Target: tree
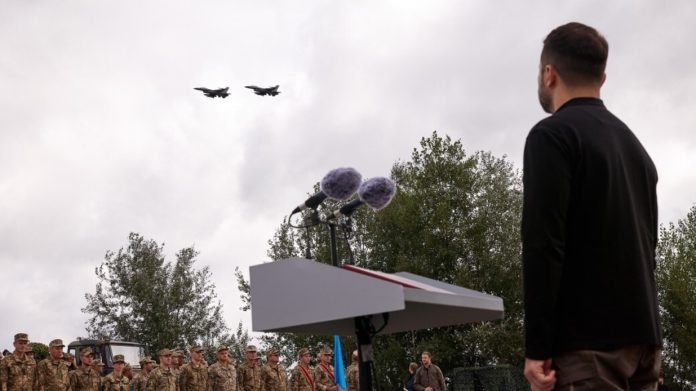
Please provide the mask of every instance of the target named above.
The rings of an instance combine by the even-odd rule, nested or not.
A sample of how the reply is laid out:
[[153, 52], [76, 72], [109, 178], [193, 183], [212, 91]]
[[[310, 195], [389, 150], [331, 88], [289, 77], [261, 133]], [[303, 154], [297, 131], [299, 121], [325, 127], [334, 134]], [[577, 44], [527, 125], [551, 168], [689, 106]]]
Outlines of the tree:
[[696, 383], [696, 328], [696, 303], [694, 299], [696, 295], [696, 206], [693, 206], [685, 218], [660, 229], [660, 239], [657, 250], [657, 277], [659, 301], [664, 332], [664, 358], [663, 365], [667, 377], [677, 389], [692, 389]]
[[[419, 149], [414, 149], [410, 161], [395, 163], [390, 174], [398, 185], [398, 191], [391, 205], [378, 213], [363, 209], [353, 214], [352, 234], [338, 245], [339, 258], [346, 259], [350, 256], [348, 242], [355, 253], [357, 266], [388, 272], [406, 271], [503, 297], [505, 305], [505, 320], [416, 331], [379, 337], [374, 340], [377, 370], [383, 387], [398, 386], [403, 379], [408, 362], [418, 360], [421, 351], [428, 350], [434, 353], [436, 361], [443, 369], [466, 366], [506, 363], [521, 366], [523, 358], [520, 219], [522, 199], [520, 175], [507, 160], [493, 157], [490, 153], [480, 152], [467, 156], [460, 141], [434, 134], [421, 140]], [[269, 242], [268, 256], [275, 260], [304, 255], [308, 244], [317, 260], [327, 262], [330, 258], [329, 238], [325, 230], [313, 229], [308, 237], [304, 231], [295, 231], [284, 221]], [[324, 338], [279, 334], [267, 336], [267, 342], [290, 346], [294, 349], [324, 343]], [[355, 341], [349, 342], [345, 346], [347, 353], [355, 347]], [[326, 209], [337, 207], [325, 202]]]
[[250, 339], [247, 330], [243, 328], [242, 322], [240, 322], [233, 334], [225, 333], [219, 336], [206, 336], [203, 340], [201, 346], [204, 350], [204, 357], [208, 363], [213, 364], [216, 360], [217, 352], [217, 348], [222, 345], [228, 347], [230, 357], [237, 362], [241, 362], [244, 360], [245, 352], [245, 348], [249, 345]]
[[222, 315], [222, 306], [217, 299], [214, 285], [210, 281], [210, 272], [207, 266], [197, 270], [194, 266], [198, 254], [192, 246], [178, 251], [175, 263], [166, 262], [163, 254], [164, 244], [159, 244], [152, 240], [147, 240], [137, 233], [130, 233], [128, 247], [117, 252], [107, 251], [104, 262], [94, 270], [99, 280], [94, 294], [84, 294], [88, 304], [81, 310], [92, 316], [87, 322], [87, 331], [91, 337], [101, 338], [105, 337], [145, 343], [156, 353], [163, 348], [176, 348], [185, 349], [194, 344], [214, 345], [229, 337]]
[[42, 360], [48, 357], [49, 353], [49, 349], [48, 346], [42, 343], [36, 342], [32, 342], [28, 344], [32, 349], [34, 353], [34, 358], [37, 363]]

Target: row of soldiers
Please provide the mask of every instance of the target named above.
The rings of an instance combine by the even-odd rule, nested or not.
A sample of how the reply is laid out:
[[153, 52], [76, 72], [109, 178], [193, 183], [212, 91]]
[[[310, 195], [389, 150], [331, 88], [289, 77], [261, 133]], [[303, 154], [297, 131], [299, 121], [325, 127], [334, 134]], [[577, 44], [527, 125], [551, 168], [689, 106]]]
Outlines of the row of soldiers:
[[[88, 347], [79, 352], [80, 366], [71, 371], [63, 353], [64, 343], [59, 339], [49, 342], [49, 357], [37, 364], [27, 352], [29, 339], [26, 333], [19, 333], [14, 336], [15, 352], [0, 361], [0, 391], [219, 391], [338, 391], [331, 362], [333, 352], [326, 346], [317, 354], [317, 364], [315, 368], [310, 367], [311, 356], [309, 349], [303, 348], [298, 353], [298, 363], [288, 380], [287, 370], [279, 363], [280, 351], [274, 347], [266, 351], [267, 363], [262, 366], [258, 361], [256, 346], [250, 345], [245, 350], [245, 361], [236, 367], [230, 358], [228, 346], [217, 347], [216, 362], [209, 366], [203, 358], [203, 349], [198, 346], [191, 347], [191, 361], [180, 368], [173, 363], [173, 352], [169, 349], [159, 350], [159, 366], [147, 356], [140, 361], [141, 370], [136, 376], [128, 375], [127, 364], [122, 355], [115, 355], [112, 360], [113, 372], [102, 378], [101, 373], [103, 364], [98, 360], [93, 359], [93, 351]], [[346, 370], [346, 378], [349, 391], [357, 391], [359, 386], [357, 350], [352, 356], [352, 363]]]

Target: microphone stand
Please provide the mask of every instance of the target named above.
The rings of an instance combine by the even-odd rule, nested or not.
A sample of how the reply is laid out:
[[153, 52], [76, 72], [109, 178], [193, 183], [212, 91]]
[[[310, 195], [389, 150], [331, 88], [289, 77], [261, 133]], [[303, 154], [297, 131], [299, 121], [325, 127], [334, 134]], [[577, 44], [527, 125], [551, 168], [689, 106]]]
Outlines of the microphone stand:
[[[359, 391], [373, 391], [373, 373], [372, 373], [374, 357], [372, 343], [372, 337], [378, 332], [376, 332], [370, 316], [359, 316], [354, 318], [358, 346], [359, 368]], [[338, 262], [336, 232], [336, 223], [329, 221], [323, 221], [329, 228], [331, 257], [332, 265], [338, 268]], [[312, 209], [311, 223], [304, 226], [307, 230], [307, 245], [306, 258], [311, 260], [309, 227], [321, 223], [316, 209]], [[380, 330], [385, 327], [388, 321], [388, 316], [384, 315], [384, 324]], [[351, 257], [351, 265], [354, 261]]]
[[[374, 327], [370, 317], [366, 316], [354, 317], [358, 346], [359, 368], [359, 391], [373, 391], [373, 376], [372, 372], [374, 359], [372, 343], [372, 338], [374, 334]], [[338, 267], [337, 245], [336, 234], [336, 224], [328, 221], [326, 223], [329, 228], [330, 236], [331, 258], [333, 266]]]
[[319, 214], [316, 208], [313, 208], [312, 211], [311, 220], [312, 224], [311, 225], [307, 225], [304, 227], [306, 230], [307, 246], [305, 254], [305, 258], [308, 259], [312, 259], [311, 254], [311, 244], [310, 227], [319, 224], [320, 220], [319, 218]]

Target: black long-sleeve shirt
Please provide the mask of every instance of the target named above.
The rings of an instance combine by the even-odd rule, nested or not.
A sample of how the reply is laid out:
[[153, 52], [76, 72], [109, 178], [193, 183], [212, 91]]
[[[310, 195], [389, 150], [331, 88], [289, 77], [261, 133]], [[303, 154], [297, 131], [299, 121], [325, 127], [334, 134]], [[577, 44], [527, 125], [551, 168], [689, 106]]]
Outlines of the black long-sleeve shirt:
[[530, 132], [526, 141], [523, 172], [524, 198], [522, 226], [526, 357], [533, 359], [546, 359], [565, 352], [584, 349], [607, 350], [638, 344], [661, 346], [661, 329], [659, 323], [654, 273], [657, 230], [656, 168], [644, 148], [626, 125], [607, 110], [601, 100], [592, 98], [576, 98], [566, 103], [551, 116], [539, 122]]

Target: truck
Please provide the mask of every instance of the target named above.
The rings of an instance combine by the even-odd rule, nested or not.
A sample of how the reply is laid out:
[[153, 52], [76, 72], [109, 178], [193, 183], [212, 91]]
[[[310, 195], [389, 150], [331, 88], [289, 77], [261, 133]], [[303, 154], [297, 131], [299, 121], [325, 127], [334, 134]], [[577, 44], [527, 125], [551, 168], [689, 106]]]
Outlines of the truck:
[[113, 356], [118, 355], [123, 355], [126, 362], [131, 365], [134, 373], [139, 372], [140, 368], [139, 360], [145, 356], [145, 346], [139, 343], [123, 341], [116, 341], [108, 339], [87, 339], [79, 338], [75, 341], [71, 342], [68, 346], [68, 352], [74, 356], [78, 367], [81, 365], [80, 360], [80, 352], [84, 349], [90, 347], [94, 355], [94, 359], [100, 359], [105, 365], [102, 372], [102, 377], [113, 371]]

